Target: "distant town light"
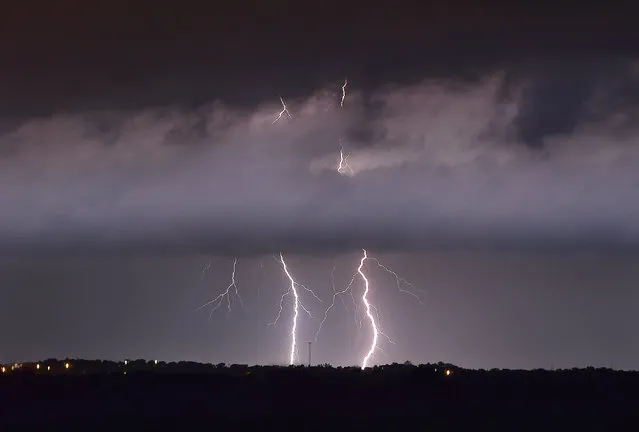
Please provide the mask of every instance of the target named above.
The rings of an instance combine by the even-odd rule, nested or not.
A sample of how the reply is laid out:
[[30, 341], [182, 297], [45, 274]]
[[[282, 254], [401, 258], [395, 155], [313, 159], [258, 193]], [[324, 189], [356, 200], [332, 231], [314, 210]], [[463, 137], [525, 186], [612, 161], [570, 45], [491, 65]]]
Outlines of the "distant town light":
[[40, 364], [37, 364], [36, 367], [37, 370], [41, 369], [40, 368]]
[[158, 360], [154, 360], [154, 364], [157, 365], [158, 364]]
[[70, 365], [68, 362], [66, 363], [65, 364], [65, 369], [69, 369]]
[[128, 364], [128, 360], [125, 360], [124, 363], [126, 366]]
[[51, 366], [47, 366], [47, 370], [50, 371], [51, 370]]
[[5, 373], [6, 371], [6, 369], [3, 365], [1, 369], [2, 373]]
[[452, 370], [446, 369], [445, 373], [447, 377], [448, 376], [451, 375], [452, 372], [450, 371]]

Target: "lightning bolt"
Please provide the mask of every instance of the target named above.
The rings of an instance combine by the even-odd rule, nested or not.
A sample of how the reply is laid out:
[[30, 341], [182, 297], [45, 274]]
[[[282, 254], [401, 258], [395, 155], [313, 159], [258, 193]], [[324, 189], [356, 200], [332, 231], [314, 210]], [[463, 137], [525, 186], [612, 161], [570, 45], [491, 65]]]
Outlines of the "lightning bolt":
[[346, 78], [341, 88], [342, 92], [341, 100], [340, 103], [340, 107], [343, 107], [346, 95], [346, 88], [348, 84], [348, 80]]
[[282, 105], [282, 109], [279, 113], [275, 119], [272, 123], [273, 124], [280, 120], [285, 113], [290, 117], [288, 118], [292, 118], [292, 116], [288, 110], [286, 105], [282, 98], [283, 97], [278, 98], [280, 99]]
[[364, 304], [366, 309], [366, 314], [370, 321], [373, 332], [373, 338], [369, 350], [362, 360], [362, 369], [366, 368], [371, 357], [374, 353], [377, 347], [377, 343], [379, 332], [375, 316], [371, 313], [372, 308], [368, 299], [369, 287], [369, 282], [362, 269], [367, 258], [367, 251], [363, 248], [363, 254], [357, 271], [363, 280], [365, 285], [365, 289], [362, 298]]
[[337, 169], [338, 173], [343, 174], [347, 174], [354, 175], [354, 172], [352, 168], [348, 163], [347, 160], [350, 155], [351, 154], [344, 154], [343, 146], [341, 144], [341, 138], [340, 141], [340, 158]]
[[289, 295], [293, 295], [293, 320], [291, 328], [291, 344], [289, 360], [289, 364], [292, 365], [295, 363], [295, 357], [297, 350], [297, 326], [300, 308], [312, 318], [312, 314], [310, 312], [301, 301], [297, 288], [299, 287], [311, 293], [314, 298], [321, 302], [321, 299], [311, 290], [302, 284], [295, 281], [289, 270], [282, 253], [280, 253], [278, 262], [282, 265], [283, 270], [289, 280], [290, 284], [286, 292], [281, 296], [279, 310], [277, 315], [274, 321], [268, 324], [270, 326], [277, 324], [281, 316], [283, 309], [284, 300]]
[[333, 292], [332, 301], [326, 310], [314, 337], [314, 341], [317, 342], [319, 335], [331, 309], [335, 306], [336, 297], [340, 297], [345, 309], [348, 311], [342, 295], [349, 291], [353, 282], [353, 281], [349, 284], [343, 290], [339, 291], [336, 290], [334, 274], [335, 273], [336, 265], [334, 265], [331, 274], [331, 279]]
[[[340, 158], [339, 163], [337, 169], [338, 173], [343, 174], [347, 174], [354, 175], [354, 172], [348, 163], [347, 160], [350, 154], [345, 155], [342, 143], [342, 139], [340, 137]], [[348, 80], [346, 78], [341, 88], [342, 94], [340, 102], [340, 107], [344, 107], [343, 106], [346, 96], [346, 88], [348, 84]]]
[[[232, 274], [230, 283], [225, 290], [213, 299], [207, 302], [196, 309], [198, 311], [210, 305], [214, 305], [210, 312], [209, 319], [211, 319], [213, 312], [219, 308], [225, 297], [227, 301], [227, 316], [231, 309], [231, 289], [234, 288], [234, 293], [243, 308], [244, 307], [243, 302], [238, 289], [235, 278], [236, 274], [236, 268], [238, 261], [238, 257], [234, 258]], [[208, 268], [210, 268], [210, 264], [209, 262]]]
[[415, 290], [424, 291], [418, 289], [411, 283], [402, 277], [401, 277], [395, 272], [381, 263], [378, 258], [370, 257], [368, 258], [373, 261], [381, 268], [388, 273], [394, 276], [396, 280], [397, 286], [398, 291], [402, 293], [410, 296], [414, 298], [418, 301], [420, 305], [425, 305], [419, 295], [409, 290], [402, 288], [402, 284], [406, 285]]

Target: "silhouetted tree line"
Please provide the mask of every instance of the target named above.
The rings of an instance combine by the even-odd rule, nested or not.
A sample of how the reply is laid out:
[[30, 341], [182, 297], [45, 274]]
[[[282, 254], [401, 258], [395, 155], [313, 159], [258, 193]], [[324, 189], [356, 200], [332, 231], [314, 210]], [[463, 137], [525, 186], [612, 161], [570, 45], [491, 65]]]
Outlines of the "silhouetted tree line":
[[[121, 362], [73, 359], [51, 360], [24, 364], [0, 375], [0, 410], [18, 416], [15, 425], [26, 419], [37, 420], [41, 417], [30, 417], [29, 413], [37, 412], [47, 418], [69, 412], [80, 418], [141, 419], [144, 424], [171, 419], [204, 419], [211, 422], [227, 415], [243, 421], [253, 416], [274, 416], [309, 415], [316, 419], [313, 427], [325, 416], [362, 416], [358, 422], [381, 415], [391, 415], [404, 419], [417, 416], [423, 419], [445, 419], [469, 426], [484, 418], [518, 419], [519, 424], [541, 418], [568, 419], [574, 428], [582, 424], [611, 426], [609, 420], [620, 421], [639, 414], [639, 373], [590, 368], [563, 370], [469, 370], [445, 363], [414, 365], [409, 363], [382, 365], [362, 370], [358, 367], [307, 366], [260, 366], [148, 361], [140, 359]], [[12, 418], [0, 415], [0, 422]]]

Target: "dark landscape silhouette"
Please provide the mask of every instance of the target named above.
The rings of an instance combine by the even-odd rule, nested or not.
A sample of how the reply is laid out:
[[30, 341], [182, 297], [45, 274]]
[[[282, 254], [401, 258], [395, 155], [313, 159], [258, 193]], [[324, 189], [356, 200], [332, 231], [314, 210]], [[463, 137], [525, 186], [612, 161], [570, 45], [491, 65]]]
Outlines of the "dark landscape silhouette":
[[129, 360], [121, 362], [70, 359], [4, 365], [0, 377], [0, 408], [2, 423], [12, 426], [79, 423], [90, 427], [112, 425], [167, 426], [178, 427], [208, 425], [221, 421], [220, 427], [225, 430], [251, 424], [260, 430], [294, 426], [303, 429], [343, 429], [351, 425], [419, 429], [438, 424], [460, 425], [468, 428], [489, 423], [519, 430], [543, 421], [546, 425], [589, 428], [623, 424], [635, 417], [639, 403], [639, 373], [601, 368], [550, 370], [471, 370], [444, 363], [415, 365], [409, 363], [378, 366], [362, 370], [358, 367], [306, 366], [258, 366]]

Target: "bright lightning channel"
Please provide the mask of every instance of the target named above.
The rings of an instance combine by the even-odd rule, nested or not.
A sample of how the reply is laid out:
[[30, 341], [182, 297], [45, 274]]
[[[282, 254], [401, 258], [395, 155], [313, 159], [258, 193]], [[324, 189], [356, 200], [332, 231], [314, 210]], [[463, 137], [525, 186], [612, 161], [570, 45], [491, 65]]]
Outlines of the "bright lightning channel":
[[368, 365], [369, 360], [374, 353], [377, 347], [377, 343], [379, 332], [376, 320], [371, 311], [372, 309], [368, 299], [369, 287], [369, 282], [362, 269], [367, 258], [367, 251], [363, 248], [363, 254], [357, 271], [363, 280], [365, 285], [365, 289], [362, 298], [364, 304], [366, 309], [366, 314], [369, 319], [370, 320], [373, 332], [373, 337], [369, 351], [367, 353], [362, 360], [361, 368], [365, 369]]
[[346, 95], [346, 88], [348, 84], [348, 80], [346, 78], [341, 88], [342, 92], [341, 100], [340, 103], [340, 107], [343, 107]]
[[282, 109], [279, 113], [275, 119], [272, 123], [273, 124], [274, 124], [281, 119], [284, 114], [286, 114], [290, 117], [288, 118], [292, 118], [292, 116], [288, 110], [288, 109], [282, 97], [278, 98], [280, 99], [282, 105]]
[[[196, 309], [198, 311], [210, 305], [214, 305], [211, 310], [209, 315], [209, 319], [211, 319], [213, 312], [219, 308], [225, 297], [227, 301], [227, 316], [231, 309], [231, 289], [234, 288], [234, 293], [243, 308], [244, 307], [243, 302], [238, 289], [235, 278], [236, 274], [236, 268], [238, 261], [238, 257], [234, 258], [232, 274], [230, 283], [225, 290], [216, 297]], [[207, 271], [210, 267], [210, 262], [207, 268]]]
[[283, 267], [283, 269], [289, 279], [290, 283], [290, 288], [293, 294], [294, 298], [294, 311], [293, 322], [291, 330], [291, 339], [290, 358], [289, 363], [290, 365], [294, 364], [295, 360], [297, 332], [297, 321], [299, 313], [299, 296], [297, 291], [295, 282], [289, 271], [281, 253], [280, 257]]
[[318, 301], [322, 302], [322, 300], [311, 290], [302, 284], [295, 281], [289, 270], [282, 253], [280, 253], [280, 257], [278, 261], [281, 265], [290, 283], [289, 287], [285, 293], [281, 297], [279, 311], [274, 321], [268, 324], [271, 326], [277, 324], [281, 316], [283, 309], [283, 303], [286, 296], [291, 295], [293, 296], [293, 320], [291, 328], [291, 343], [289, 359], [289, 364], [292, 365], [295, 363], [295, 357], [297, 349], [297, 326], [300, 308], [312, 318], [312, 314], [310, 312], [301, 301], [297, 288], [300, 287], [309, 292]]
[[[359, 271], [353, 274], [349, 282], [344, 289], [338, 291], [335, 287], [334, 278], [335, 265], [331, 273], [333, 292], [332, 302], [325, 311], [323, 318], [315, 335], [315, 341], [317, 341], [324, 324], [328, 318], [329, 313], [334, 308], [337, 296], [344, 302], [343, 296], [348, 293], [350, 295], [354, 308], [354, 317], [355, 325], [361, 329], [363, 322], [368, 316], [359, 317], [359, 312], [360, 308], [353, 294], [352, 286], [356, 280], [360, 275]], [[396, 279], [397, 288], [399, 292], [413, 297], [420, 305], [425, 305], [419, 295], [412, 291], [401, 286], [404, 285], [418, 291], [424, 292], [417, 288], [410, 282], [385, 265], [381, 263], [378, 258], [369, 256], [367, 254], [365, 259], [375, 262], [379, 268], [392, 275]], [[378, 334], [386, 339], [391, 344], [395, 343], [390, 337], [381, 330], [380, 321], [377, 317], [377, 321]], [[370, 304], [370, 309], [379, 317], [379, 311], [374, 305]], [[383, 353], [381, 346], [376, 348]], [[345, 308], [348, 309], [344, 303]]]
[[343, 174], [355, 175], [354, 174], [352, 167], [348, 164], [347, 160], [350, 155], [351, 154], [346, 154], [345, 156], [344, 152], [343, 147], [340, 147], [340, 158], [339, 163], [337, 169], [338, 173]]

